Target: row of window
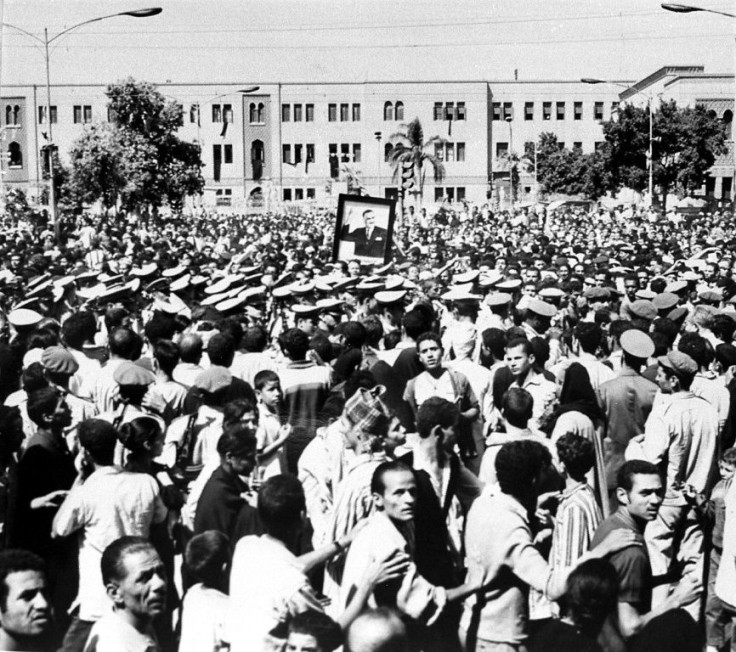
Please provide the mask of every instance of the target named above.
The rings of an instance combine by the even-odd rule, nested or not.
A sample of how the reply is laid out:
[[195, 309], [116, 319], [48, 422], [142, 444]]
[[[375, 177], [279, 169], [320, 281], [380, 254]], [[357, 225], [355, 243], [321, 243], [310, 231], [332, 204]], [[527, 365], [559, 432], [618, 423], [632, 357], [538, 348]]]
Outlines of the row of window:
[[444, 104], [441, 102], [435, 102], [434, 106], [433, 117], [435, 121], [441, 120], [454, 121], [462, 121], [466, 120], [466, 111], [465, 102], [445, 102]]
[[435, 143], [435, 155], [439, 160], [449, 162], [457, 161], [458, 162], [464, 162], [466, 147], [464, 142], [452, 143], [447, 142], [443, 143]]
[[213, 147], [213, 162], [215, 166], [223, 164], [233, 164], [233, 148], [232, 144], [226, 144], [222, 145], [216, 143]]
[[[293, 122], [302, 122], [300, 121], [310, 122], [314, 122], [314, 104], [282, 104], [282, 122], [288, 122], [293, 120]], [[359, 121], [360, 105], [353, 105], [358, 107], [358, 119]]]
[[[542, 102], [542, 120], [551, 120], [553, 115], [553, 108], [556, 120], [565, 120], [567, 115], [566, 107], [567, 103], [563, 101], [555, 102], [553, 107], [553, 102], [547, 101]], [[496, 121], [507, 120], [512, 120], [514, 117], [513, 102], [492, 102], [492, 120]], [[579, 121], [583, 119], [583, 101], [576, 101], [572, 103], [573, 107], [572, 117], [574, 121]], [[599, 121], [604, 119], [604, 102], [598, 101], [593, 103], [593, 119]], [[524, 103], [524, 120], [529, 121], [534, 120], [535, 110], [535, 103], [530, 101]], [[611, 114], [615, 113], [618, 107], [619, 103], [615, 101], [611, 103]]]
[[[306, 163], [313, 163], [315, 160], [315, 145], [310, 143], [305, 145], [301, 144], [282, 144], [282, 159], [284, 163], [296, 165], [303, 161], [303, 154], [306, 154]], [[292, 156], [292, 147], [293, 149], [293, 159]]]
[[336, 144], [332, 142], [329, 146], [329, 158], [331, 167], [337, 165], [338, 159], [338, 150], [339, 152], [339, 162], [353, 162], [357, 163], [361, 162], [362, 154], [361, 143], [356, 143], [352, 144], [352, 158], [351, 155], [351, 145], [347, 143]]
[[283, 188], [283, 201], [297, 201], [305, 199], [315, 199], [315, 188]]
[[[496, 158], [501, 158], [507, 155], [509, 151], [509, 143], [501, 141], [495, 143], [495, 152]], [[533, 160], [534, 155], [535, 143], [532, 141], [528, 141], [524, 143], [524, 155]], [[574, 141], [572, 144], [572, 151], [582, 151], [583, 145], [582, 141]], [[604, 145], [605, 141], [595, 141], [594, 146], [596, 151], [600, 150]], [[558, 142], [559, 147], [561, 150], [565, 148], [566, 142]]]
[[464, 200], [466, 195], [466, 188], [461, 186], [456, 187], [448, 186], [443, 187], [435, 187], [434, 192], [435, 202], [439, 202], [443, 200], [450, 202], [459, 202]]
[[[344, 122], [351, 121], [351, 115], [353, 123], [361, 120], [361, 104], [352, 104], [352, 111], [350, 111], [350, 104], [346, 103], [341, 103], [339, 106], [339, 121]], [[338, 104], [334, 103], [330, 103], [328, 106], [328, 122], [334, 122], [338, 120]]]

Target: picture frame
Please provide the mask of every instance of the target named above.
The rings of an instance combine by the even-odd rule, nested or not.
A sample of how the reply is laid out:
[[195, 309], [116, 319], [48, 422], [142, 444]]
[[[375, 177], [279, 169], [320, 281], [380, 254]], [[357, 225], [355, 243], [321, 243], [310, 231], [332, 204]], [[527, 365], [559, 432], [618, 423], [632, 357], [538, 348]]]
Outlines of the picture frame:
[[397, 203], [392, 199], [344, 194], [338, 196], [338, 205], [333, 246], [333, 262], [357, 260], [364, 264], [382, 264], [390, 262]]

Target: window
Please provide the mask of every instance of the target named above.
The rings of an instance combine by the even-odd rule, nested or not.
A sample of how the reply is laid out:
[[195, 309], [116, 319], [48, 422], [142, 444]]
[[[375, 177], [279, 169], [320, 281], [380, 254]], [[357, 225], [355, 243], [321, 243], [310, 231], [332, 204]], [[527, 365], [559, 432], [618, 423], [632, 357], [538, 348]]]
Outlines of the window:
[[[732, 134], [733, 112], [730, 110], [726, 110], [722, 117], [722, 121], [724, 125], [727, 140], [731, 140]], [[725, 194], [724, 190], [724, 196], [729, 196], [731, 193]], [[726, 177], [724, 177], [725, 182]]]
[[435, 187], [434, 192], [435, 198], [434, 196], [434, 201], [437, 202], [442, 201], [442, 200], [444, 196], [444, 189], [441, 187]]
[[12, 108], [10, 106], [6, 107], [6, 123], [9, 125], [19, 126], [21, 117], [20, 112], [21, 114], [20, 105], [13, 105]]
[[391, 154], [393, 147], [391, 143], [385, 143], [384, 148], [384, 162], [389, 162]]
[[82, 105], [75, 105], [73, 108], [73, 123], [78, 124], [82, 123]]
[[294, 164], [298, 164], [302, 162], [302, 150], [303, 148], [301, 144], [295, 144], [294, 147]]
[[314, 120], [314, 105], [312, 104], [306, 104], [305, 107], [305, 121], [308, 122], [313, 122]]
[[397, 101], [395, 105], [395, 118], [397, 121], [404, 120], [404, 107], [403, 102], [399, 101]]
[[445, 143], [445, 160], [449, 162], [454, 162], [455, 157], [455, 153], [454, 144], [450, 143]]
[[534, 119], [534, 102], [525, 102], [524, 114], [524, 118], [526, 121], [530, 121]]
[[89, 105], [85, 105], [83, 108], [83, 114], [84, 122], [85, 124], [93, 122], [92, 121], [92, 107]]
[[352, 107], [352, 120], [355, 122], [360, 121], [361, 117], [361, 105], [359, 104], [353, 104]]
[[574, 102], [574, 120], [578, 121], [582, 120], [583, 110], [583, 103], [581, 102]]
[[23, 164], [23, 159], [22, 152], [20, 146], [17, 142], [11, 142], [8, 146], [8, 152], [9, 158], [8, 163], [8, 167], [13, 168], [22, 168]]
[[350, 161], [350, 145], [342, 142], [340, 149], [340, 155], [341, 153], [340, 160], [341, 162], [345, 163]]
[[306, 163], [313, 163], [315, 160], [315, 144], [306, 144]]
[[434, 102], [433, 118], [435, 121], [443, 119], [443, 106], [442, 102]]
[[447, 102], [445, 105], [445, 112], [444, 119], [447, 120], [453, 120], [454, 118], [454, 102]]
[[329, 151], [329, 155], [330, 175], [332, 179], [337, 179], [339, 175], [339, 163], [337, 153], [337, 144], [333, 143], [328, 145]]
[[594, 107], [594, 120], [603, 120], [603, 102], [595, 102]]
[[313, 188], [307, 188], [306, 191], [306, 195], [307, 199], [314, 199], [315, 197], [315, 189]]
[[[190, 106], [189, 115], [189, 119], [190, 123], [199, 123], [199, 104], [195, 103]], [[253, 105], [251, 103], [251, 108]]]
[[249, 110], [249, 120], [250, 124], [259, 124], [263, 123], [263, 115], [264, 107], [263, 103], [250, 103]]
[[513, 119], [513, 104], [510, 102], [503, 102], [503, 119], [505, 120], [509, 119]]
[[219, 182], [221, 177], [222, 153], [222, 146], [218, 144], [213, 146], [213, 179], [217, 182]]
[[[466, 119], [466, 110], [464, 102], [458, 102], [456, 108], [456, 120], [460, 120], [465, 121]], [[403, 114], [402, 117], [403, 119]]]
[[328, 121], [333, 122], [337, 121], [337, 105], [335, 104], [329, 104], [328, 107]]
[[500, 121], [502, 118], [502, 106], [500, 102], [493, 102], [492, 107], [492, 121]]
[[291, 156], [291, 145], [287, 144], [282, 144], [282, 161], [285, 163], [290, 164], [292, 163]]
[[283, 191], [283, 200], [286, 201], [291, 201], [292, 199], [292, 192], [290, 188], [284, 188]]
[[340, 105], [340, 121], [342, 122], [349, 121], [349, 105], [345, 103], [344, 103]]
[[530, 161], [534, 162], [535, 154], [535, 141], [528, 141], [524, 143], [524, 156], [527, 157]]
[[559, 120], [564, 120], [565, 118], [565, 102], [557, 102], [556, 105], [556, 119]]
[[618, 111], [619, 103], [618, 101], [613, 101], [611, 104], [611, 116], [615, 115]]
[[304, 193], [302, 188], [295, 188], [294, 191], [294, 199], [298, 201], [299, 200], [303, 200], [304, 196]]
[[233, 112], [231, 104], [224, 104], [223, 107], [224, 121], [227, 123], [233, 123]]
[[222, 123], [222, 106], [219, 104], [212, 104], [212, 123]]
[[107, 106], [107, 121], [110, 122], [114, 122], [116, 117], [113, 109], [111, 106]]
[[265, 158], [264, 145], [261, 140], [254, 140], [251, 145], [251, 162], [253, 175], [253, 179], [257, 181], [261, 179], [263, 174], [263, 166]]
[[496, 142], [496, 158], [500, 158], [504, 156], [508, 153], [509, 146], [509, 142]]
[[582, 142], [580, 141], [577, 141], [573, 142], [573, 151], [582, 152]]
[[216, 206], [232, 206], [232, 189], [226, 188], [228, 189], [216, 189]]
[[444, 159], [444, 148], [443, 144], [439, 143], [435, 143], [435, 156], [439, 161], [443, 161]]
[[394, 117], [393, 108], [393, 104], [388, 101], [384, 103], [383, 117], [384, 121], [393, 121]]
[[282, 104], [282, 122], [289, 122], [290, 120], [291, 108], [290, 104]]
[[[47, 116], [48, 112], [47, 110], [48, 106], [38, 106], [38, 120], [39, 124], [43, 124], [47, 123]], [[58, 119], [57, 107], [53, 105], [50, 108], [51, 124], [56, 124]]]
[[302, 104], [294, 104], [293, 109], [293, 121], [296, 122], [301, 122], [302, 120]]
[[543, 102], [543, 120], [551, 120], [551, 116], [552, 104], [551, 102]]
[[233, 164], [233, 148], [232, 144], [224, 144], [224, 164]]
[[465, 162], [465, 142], [458, 142], [456, 145], [456, 158], [457, 162]]
[[353, 145], [353, 162], [357, 163], [361, 162], [361, 144], [357, 143]]
[[465, 187], [457, 187], [456, 190], [456, 197], [458, 202], [464, 201], [465, 199]]

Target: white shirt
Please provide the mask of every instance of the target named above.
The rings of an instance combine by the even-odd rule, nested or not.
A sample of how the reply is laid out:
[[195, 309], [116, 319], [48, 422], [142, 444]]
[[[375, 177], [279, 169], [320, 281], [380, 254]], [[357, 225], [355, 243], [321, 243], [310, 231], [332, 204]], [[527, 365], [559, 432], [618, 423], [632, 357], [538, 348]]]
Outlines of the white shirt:
[[114, 358], [109, 360], [106, 364], [87, 378], [86, 378], [82, 388], [81, 395], [91, 397], [100, 413], [108, 412], [113, 410], [115, 406], [115, 402], [119, 394], [119, 384], [113, 379], [113, 375], [118, 366], [125, 361], [122, 359]]
[[84, 648], [84, 652], [158, 652], [160, 649], [152, 626], [145, 634], [138, 631], [117, 613], [112, 612], [99, 619], [92, 628]]
[[[192, 463], [206, 465], [214, 461], [219, 464], [219, 455], [216, 449], [218, 440], [222, 434], [222, 427], [223, 413], [207, 405], [202, 405], [198, 411], [194, 423], [192, 436], [196, 437]], [[174, 466], [178, 449], [183, 443], [191, 415], [183, 415], [172, 422], [167, 430], [163, 453], [157, 461], [168, 466]]]
[[69, 347], [68, 350], [73, 356], [79, 365], [78, 371], [71, 377], [69, 384], [69, 390], [77, 395], [82, 396], [81, 392], [84, 391], [85, 381], [99, 372], [101, 368], [100, 362], [88, 357], [81, 351]]
[[279, 541], [267, 535], [257, 536], [242, 537], [235, 547], [230, 578], [230, 603], [225, 634], [231, 643], [230, 652], [257, 652], [281, 650], [281, 642], [268, 635], [271, 630], [289, 617], [309, 610], [324, 611], [315, 593], [295, 556]]
[[90, 621], [99, 619], [110, 606], [102, 579], [100, 565], [102, 554], [106, 547], [115, 540], [126, 535], [149, 537], [151, 525], [162, 522], [166, 517], [167, 511], [162, 501], [156, 480], [147, 474], [127, 472], [118, 467], [109, 466], [100, 468], [91, 474], [83, 484], [74, 486], [54, 517], [52, 528], [53, 536], [68, 536], [78, 531], [80, 540], [79, 555], [79, 589], [75, 604], [79, 606], [79, 619]]
[[196, 378], [204, 369], [203, 367], [197, 364], [185, 362], [180, 362], [174, 369], [172, 376], [175, 381], [189, 388], [193, 386]]
[[220, 647], [221, 643], [224, 639], [224, 630], [229, 602], [227, 595], [217, 590], [199, 583], [190, 587], [183, 599], [181, 627], [181, 637], [178, 652], [213, 652]]

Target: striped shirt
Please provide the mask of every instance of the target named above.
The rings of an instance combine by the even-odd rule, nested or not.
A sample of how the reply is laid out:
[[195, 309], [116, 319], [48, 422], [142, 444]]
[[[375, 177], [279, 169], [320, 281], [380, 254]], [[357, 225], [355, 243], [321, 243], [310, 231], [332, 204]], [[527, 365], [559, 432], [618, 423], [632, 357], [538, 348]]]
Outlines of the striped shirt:
[[550, 564], [554, 569], [567, 568], [574, 566], [579, 558], [588, 551], [595, 532], [602, 520], [601, 511], [596, 501], [594, 492], [588, 484], [583, 483], [564, 492], [557, 510], [556, 521], [549, 558]]

